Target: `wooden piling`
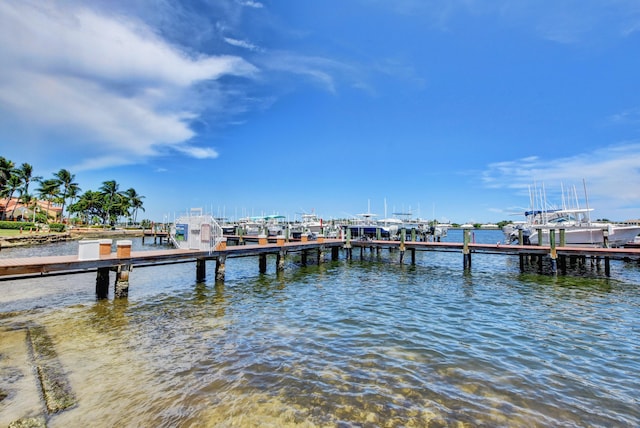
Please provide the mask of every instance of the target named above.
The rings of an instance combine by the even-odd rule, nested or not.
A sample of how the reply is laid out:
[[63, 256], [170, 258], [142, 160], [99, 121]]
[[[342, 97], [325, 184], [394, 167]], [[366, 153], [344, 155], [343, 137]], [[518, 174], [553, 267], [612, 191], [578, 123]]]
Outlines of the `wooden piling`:
[[332, 261], [337, 261], [339, 258], [339, 248], [337, 247], [332, 247], [331, 250], [332, 254], [331, 257]]
[[108, 267], [101, 267], [103, 268], [98, 268], [97, 272], [96, 283], [96, 297], [99, 299], [103, 299], [108, 297], [109, 280], [109, 276], [110, 268]]
[[469, 247], [470, 237], [470, 229], [463, 229], [463, 270], [467, 270], [471, 269], [471, 255]]
[[553, 275], [557, 274], [557, 253], [555, 239], [555, 229], [550, 229], [549, 232], [550, 252], [551, 264], [551, 268]]
[[116, 269], [116, 277], [114, 289], [114, 298], [124, 298], [128, 297], [129, 283], [129, 274], [133, 266], [128, 264], [119, 265]]
[[204, 282], [206, 278], [206, 260], [203, 258], [198, 258], [196, 261], [196, 282], [199, 283]]
[[285, 267], [286, 251], [282, 250], [277, 254], [276, 263], [276, 272], [280, 272], [284, 271]]
[[216, 258], [215, 276], [215, 280], [218, 281], [224, 281], [225, 277], [226, 265], [226, 256], [222, 255]]
[[259, 272], [264, 274], [267, 270], [267, 255], [265, 254], [260, 254], [259, 257]]

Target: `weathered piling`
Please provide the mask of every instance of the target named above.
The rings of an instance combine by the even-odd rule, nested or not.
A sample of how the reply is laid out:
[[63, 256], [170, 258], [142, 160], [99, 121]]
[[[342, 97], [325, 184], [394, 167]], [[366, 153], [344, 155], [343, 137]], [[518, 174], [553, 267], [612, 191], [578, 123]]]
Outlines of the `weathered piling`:
[[216, 258], [215, 276], [215, 280], [218, 281], [224, 281], [225, 277], [226, 263], [226, 256], [222, 255]]
[[114, 289], [114, 298], [123, 298], [128, 297], [129, 285], [129, 274], [132, 269], [132, 265], [128, 264], [124, 264], [122, 265], [118, 265], [116, 269], [116, 277]]
[[555, 229], [550, 229], [549, 232], [550, 251], [551, 265], [551, 269], [553, 274], [556, 275], [557, 273], [557, 254], [555, 238]]
[[469, 248], [470, 234], [470, 229], [463, 229], [463, 270], [467, 270], [471, 269], [471, 253]]
[[281, 272], [285, 270], [286, 251], [284, 250], [280, 250], [277, 255], [276, 262], [276, 270], [277, 272]]

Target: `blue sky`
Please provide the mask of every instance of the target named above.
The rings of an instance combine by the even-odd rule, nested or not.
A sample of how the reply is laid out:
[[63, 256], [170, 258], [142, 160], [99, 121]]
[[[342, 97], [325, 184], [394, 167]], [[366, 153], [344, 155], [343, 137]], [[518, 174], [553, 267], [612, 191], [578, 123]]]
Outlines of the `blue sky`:
[[145, 196], [142, 217], [158, 221], [197, 206], [227, 217], [278, 213], [290, 217], [313, 210], [324, 218], [344, 217], [368, 211], [381, 215], [410, 210], [417, 216], [461, 223], [520, 219], [510, 215], [529, 207], [528, 186], [544, 184], [549, 202], [560, 204], [560, 187], [577, 186], [581, 199], [584, 179], [595, 217], [617, 220], [640, 219], [640, 3], [636, 0], [474, 1], [384, 0], [262, 1], [253, 0], [145, 1], [48, 1], [6, 0], [0, 3], [0, 155], [19, 163], [31, 162], [37, 175], [48, 177], [63, 167], [73, 172], [82, 190], [97, 190], [103, 181], [115, 179], [123, 190], [132, 187]]

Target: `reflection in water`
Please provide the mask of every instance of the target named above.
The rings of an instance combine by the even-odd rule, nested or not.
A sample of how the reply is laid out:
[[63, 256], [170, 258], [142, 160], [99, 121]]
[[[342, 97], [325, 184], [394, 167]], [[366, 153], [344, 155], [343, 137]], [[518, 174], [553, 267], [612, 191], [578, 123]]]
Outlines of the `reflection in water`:
[[214, 282], [212, 270], [205, 283], [195, 283], [194, 266], [183, 264], [133, 270], [129, 298], [96, 300], [90, 274], [1, 284], [0, 313], [14, 312], [1, 318], [0, 341], [34, 321], [47, 328], [79, 402], [77, 407], [50, 417], [49, 426], [508, 426], [635, 426], [640, 417], [638, 402], [640, 355], [637, 325], [640, 315], [640, 273], [621, 264], [612, 264], [617, 279], [554, 277], [518, 273], [511, 260], [495, 256], [475, 257], [471, 272], [463, 272], [460, 254], [418, 253], [416, 266], [400, 265], [397, 254], [364, 252], [364, 259], [330, 261], [320, 266], [298, 266], [295, 259], [287, 259], [286, 271], [276, 273], [272, 259], [266, 274], [259, 274], [257, 259], [227, 259], [226, 282]]

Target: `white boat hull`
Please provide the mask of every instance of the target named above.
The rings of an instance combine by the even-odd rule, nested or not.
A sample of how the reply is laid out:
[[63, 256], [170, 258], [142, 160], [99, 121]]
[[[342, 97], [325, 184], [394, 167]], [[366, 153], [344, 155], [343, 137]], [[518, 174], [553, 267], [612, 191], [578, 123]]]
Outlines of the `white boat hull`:
[[[603, 247], [605, 242], [605, 231], [607, 234], [607, 242], [609, 247], [620, 247], [635, 239], [640, 232], [640, 226], [620, 226], [611, 225], [600, 227], [586, 227], [582, 228], [578, 226], [568, 227], [565, 229], [565, 246], [580, 246]], [[550, 229], [546, 228], [542, 229], [541, 242], [536, 227], [530, 228], [529, 240], [531, 245], [550, 245]], [[555, 229], [555, 239], [556, 245], [560, 246], [560, 234], [559, 229]], [[511, 234], [515, 234], [517, 238], [517, 230]]]

